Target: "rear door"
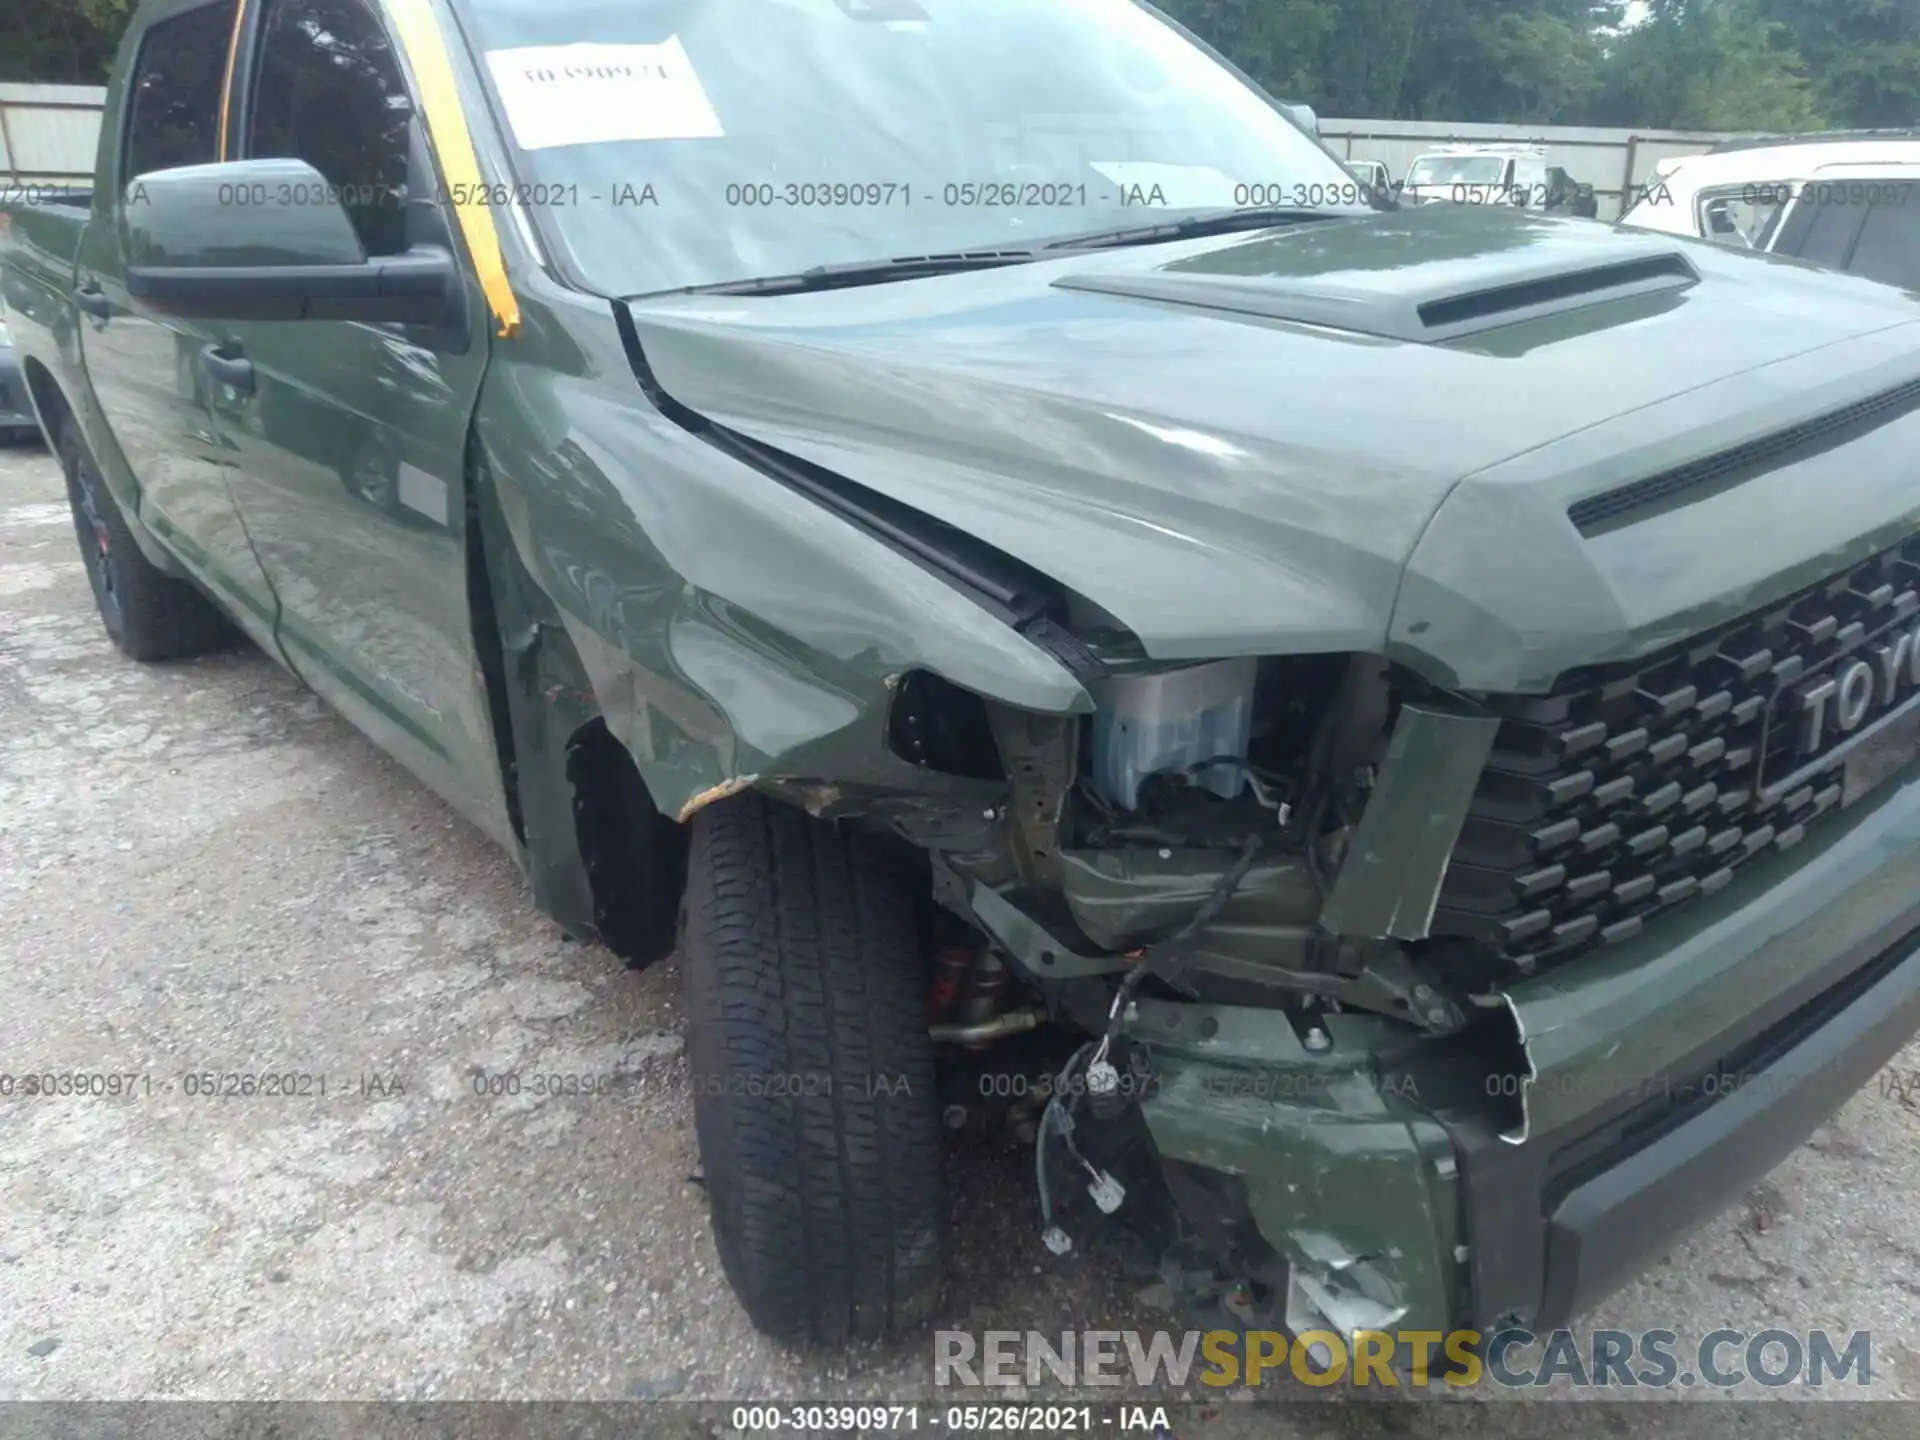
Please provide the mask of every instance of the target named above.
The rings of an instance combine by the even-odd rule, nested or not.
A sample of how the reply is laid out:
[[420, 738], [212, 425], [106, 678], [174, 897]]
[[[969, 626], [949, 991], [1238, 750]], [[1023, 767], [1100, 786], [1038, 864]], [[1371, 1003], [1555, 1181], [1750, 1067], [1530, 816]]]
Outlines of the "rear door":
[[102, 119], [106, 134], [120, 138], [107, 157], [117, 168], [97, 175], [94, 207], [79, 242], [75, 302], [79, 308], [80, 348], [92, 389], [121, 454], [95, 457], [113, 473], [123, 460], [138, 492], [136, 514], [186, 563], [261, 645], [273, 652], [274, 603], [228, 489], [223, 453], [212, 425], [202, 354], [215, 339], [202, 324], [145, 311], [131, 304], [125, 289], [126, 225], [137, 218], [138, 192], [131, 194], [132, 210], [121, 202], [129, 181], [144, 173], [218, 159], [221, 98], [237, 0], [209, 0], [198, 4], [158, 6], [138, 45], [122, 89]]
[[[465, 278], [471, 323], [431, 328], [321, 321], [217, 323], [225, 359], [248, 379], [215, 399], [218, 422], [238, 465], [236, 491], [247, 526], [280, 601], [279, 638], [291, 664], [312, 687], [475, 821], [509, 844], [498, 764], [470, 621], [466, 562], [465, 443], [488, 353], [483, 304], [469, 267]], [[305, 159], [346, 207], [369, 256], [399, 253], [415, 242], [441, 245], [460, 255], [402, 53], [375, 10], [359, 0], [252, 0], [234, 106], [242, 155]]]

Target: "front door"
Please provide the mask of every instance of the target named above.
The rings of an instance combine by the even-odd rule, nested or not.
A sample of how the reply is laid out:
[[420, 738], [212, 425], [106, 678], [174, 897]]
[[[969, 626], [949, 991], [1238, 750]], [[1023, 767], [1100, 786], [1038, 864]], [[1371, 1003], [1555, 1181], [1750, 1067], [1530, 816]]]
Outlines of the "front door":
[[[241, 377], [216, 394], [215, 412], [238, 469], [235, 489], [250, 534], [280, 600], [280, 641], [289, 661], [310, 685], [482, 827], [510, 844], [495, 746], [472, 628], [467, 587], [465, 444], [489, 350], [479, 292], [468, 275], [470, 324], [433, 328], [323, 321], [220, 323], [222, 352]], [[360, 0], [267, 0], [247, 28], [243, 155], [305, 159], [328, 183], [326, 202], [343, 201], [370, 256], [396, 253], [419, 241], [459, 250], [436, 194], [434, 166], [398, 52], [376, 14]]]
[[[131, 489], [135, 515], [164, 540], [264, 648], [273, 651], [274, 603], [235, 506], [209, 406], [203, 355], [214, 339], [203, 324], [145, 311], [131, 304], [125, 288], [126, 221], [138, 221], [138, 189], [127, 185], [142, 173], [218, 160], [218, 112], [237, 0], [212, 0], [157, 21], [143, 35], [123, 89], [102, 119], [105, 127], [124, 125], [121, 145], [102, 148], [119, 156], [119, 171], [97, 174], [93, 211], [80, 240], [76, 292], [84, 366], [119, 452], [94, 457], [123, 500]], [[128, 195], [125, 212], [115, 200]]]

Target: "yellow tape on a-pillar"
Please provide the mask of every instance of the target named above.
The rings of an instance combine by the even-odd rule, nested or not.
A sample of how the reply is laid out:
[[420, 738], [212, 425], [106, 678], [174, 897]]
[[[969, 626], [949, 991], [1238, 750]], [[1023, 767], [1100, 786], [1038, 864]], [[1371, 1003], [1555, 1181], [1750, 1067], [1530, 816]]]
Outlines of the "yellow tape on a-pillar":
[[419, 88], [428, 134], [450, 192], [448, 199], [456, 214], [483, 291], [504, 338], [517, 334], [521, 321], [519, 306], [510, 286], [496, 228], [444, 38], [428, 0], [384, 0]]
[[218, 118], [216, 159], [223, 161], [228, 158], [229, 111], [242, 27], [247, 10], [247, 0], [238, 0], [230, 31], [229, 45], [223, 77]]

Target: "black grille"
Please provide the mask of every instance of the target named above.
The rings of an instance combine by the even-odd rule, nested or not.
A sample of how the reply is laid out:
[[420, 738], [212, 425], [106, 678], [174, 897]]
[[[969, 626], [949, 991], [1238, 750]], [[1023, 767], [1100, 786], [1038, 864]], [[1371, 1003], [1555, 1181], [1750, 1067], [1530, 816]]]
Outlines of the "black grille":
[[[1494, 697], [1488, 702], [1504, 719], [1444, 883], [1432, 933], [1485, 940], [1522, 971], [1637, 935], [1659, 913], [1724, 887], [1740, 865], [1761, 854], [1790, 848], [1841, 803], [1843, 749], [1920, 693], [1911, 651], [1920, 634], [1920, 538], [1768, 610], [1635, 666], [1585, 671], [1547, 697]], [[1872, 692], [1849, 731], [1841, 728], [1830, 696], [1816, 737], [1805, 711], [1805, 697], [1853, 669], [1856, 659], [1868, 662]], [[1863, 687], [1856, 673], [1851, 687], [1856, 705]]]

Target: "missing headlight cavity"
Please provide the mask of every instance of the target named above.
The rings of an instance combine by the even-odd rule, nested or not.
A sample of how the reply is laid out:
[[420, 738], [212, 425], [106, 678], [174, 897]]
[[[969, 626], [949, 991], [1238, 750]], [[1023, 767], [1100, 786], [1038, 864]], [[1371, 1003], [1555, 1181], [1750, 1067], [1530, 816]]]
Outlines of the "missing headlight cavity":
[[984, 699], [928, 671], [910, 671], [902, 678], [889, 716], [888, 745], [897, 756], [927, 769], [971, 779], [994, 780], [1005, 778]]
[[1098, 709], [1088, 723], [1085, 765], [1079, 792], [1090, 820], [1087, 843], [1229, 844], [1252, 829], [1318, 839], [1340, 829], [1383, 742], [1391, 701], [1379, 661], [1342, 655], [1237, 659], [1139, 670], [1090, 685]]

